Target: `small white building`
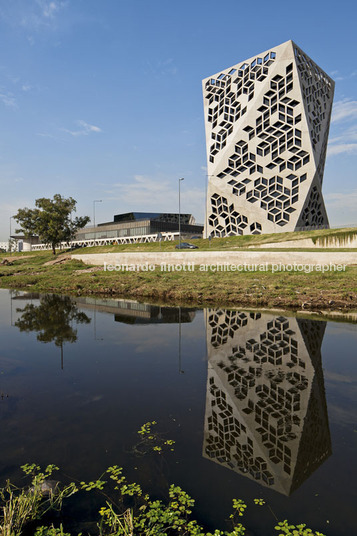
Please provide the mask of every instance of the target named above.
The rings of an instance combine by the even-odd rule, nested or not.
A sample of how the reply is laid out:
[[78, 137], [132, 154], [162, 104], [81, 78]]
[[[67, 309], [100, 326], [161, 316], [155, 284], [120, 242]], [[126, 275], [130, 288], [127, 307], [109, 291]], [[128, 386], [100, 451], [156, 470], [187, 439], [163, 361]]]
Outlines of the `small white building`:
[[38, 236], [24, 237], [26, 236], [22, 235], [18, 234], [19, 235], [13, 235], [10, 237], [12, 241], [15, 241], [16, 245], [12, 245], [12, 249], [15, 251], [31, 251], [32, 249], [32, 245], [39, 244], [40, 241]]

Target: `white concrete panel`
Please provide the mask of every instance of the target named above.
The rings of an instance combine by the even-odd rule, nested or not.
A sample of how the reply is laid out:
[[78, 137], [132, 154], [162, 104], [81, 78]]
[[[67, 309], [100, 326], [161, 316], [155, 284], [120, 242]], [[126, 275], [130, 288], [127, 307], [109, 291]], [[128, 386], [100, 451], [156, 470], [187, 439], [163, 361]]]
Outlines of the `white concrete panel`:
[[321, 192], [323, 174], [334, 90], [334, 81], [291, 41], [287, 42], [203, 80], [204, 108], [206, 133], [208, 182], [205, 236], [222, 236], [242, 234], [255, 234], [328, 227], [328, 220]]

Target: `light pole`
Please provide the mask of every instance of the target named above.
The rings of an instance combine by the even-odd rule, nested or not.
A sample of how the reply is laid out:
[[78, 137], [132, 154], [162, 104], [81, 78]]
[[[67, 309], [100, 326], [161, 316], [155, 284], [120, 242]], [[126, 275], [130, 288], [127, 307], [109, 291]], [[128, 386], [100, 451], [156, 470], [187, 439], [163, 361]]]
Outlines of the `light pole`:
[[97, 301], [95, 298], [94, 315], [93, 314], [94, 321], [93, 325], [94, 329], [94, 340], [101, 341], [105, 340], [102, 338], [97, 338], [97, 326], [96, 319], [97, 305]]
[[10, 227], [9, 244], [9, 250], [11, 254], [12, 248], [11, 236], [12, 230], [11, 221], [14, 216], [10, 216], [9, 220], [10, 224], [9, 227]]
[[[103, 201], [101, 200], [94, 200], [93, 203], [93, 227], [95, 228], [96, 225], [95, 220], [95, 203], [98, 203]], [[96, 232], [94, 228], [93, 236], [94, 234], [94, 246], [95, 244], [96, 236]]]
[[94, 200], [93, 203], [93, 227], [97, 226], [96, 225], [95, 220], [95, 203], [98, 203], [103, 201], [101, 200]]
[[179, 350], [178, 348], [179, 356], [179, 373], [182, 374], [184, 373], [184, 370], [182, 370], [181, 365], [181, 306], [179, 306]]
[[180, 199], [181, 193], [180, 194], [181, 186], [181, 181], [185, 180], [183, 179], [185, 178], [180, 178], [179, 181], [179, 249], [181, 249], [181, 203]]

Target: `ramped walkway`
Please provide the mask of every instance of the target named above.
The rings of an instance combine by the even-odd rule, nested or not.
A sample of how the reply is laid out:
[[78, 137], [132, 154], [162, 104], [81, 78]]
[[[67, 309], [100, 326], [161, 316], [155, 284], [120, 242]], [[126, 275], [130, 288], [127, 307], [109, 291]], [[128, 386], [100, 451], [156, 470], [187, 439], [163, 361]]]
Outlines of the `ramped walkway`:
[[[332, 251], [265, 251], [207, 251], [191, 250], [187, 251], [159, 252], [127, 252], [92, 254], [76, 254], [72, 257], [80, 260], [89, 265], [116, 267], [122, 269], [118, 267], [145, 265], [154, 266], [175, 266], [180, 271], [179, 265], [184, 266], [192, 262], [196, 268], [205, 265], [236, 266], [238, 271], [251, 268], [255, 265], [271, 265], [290, 267], [296, 265], [296, 269], [303, 265], [328, 266], [330, 270], [334, 270], [334, 266], [340, 266], [357, 265], [357, 251], [346, 252]], [[343, 268], [335, 269], [340, 272]]]

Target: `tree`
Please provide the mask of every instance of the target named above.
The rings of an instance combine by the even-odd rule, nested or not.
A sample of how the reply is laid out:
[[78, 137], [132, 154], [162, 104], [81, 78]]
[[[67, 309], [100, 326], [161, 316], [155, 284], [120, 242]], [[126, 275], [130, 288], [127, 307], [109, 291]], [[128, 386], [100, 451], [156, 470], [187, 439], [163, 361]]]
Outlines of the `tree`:
[[66, 199], [59, 194], [55, 194], [53, 199], [45, 198], [41, 198], [36, 200], [35, 204], [37, 208], [33, 209], [26, 208], [20, 209], [14, 217], [17, 223], [21, 225], [21, 229], [17, 229], [16, 233], [22, 232], [26, 238], [36, 235], [38, 235], [41, 241], [51, 246], [54, 255], [55, 249], [62, 241], [69, 241], [73, 239], [77, 231], [85, 226], [91, 219], [87, 216], [71, 218], [71, 213], [76, 211], [76, 201], [71, 197]]
[[63, 369], [63, 350], [65, 342], [74, 343], [77, 341], [77, 330], [72, 326], [75, 324], [89, 324], [92, 320], [84, 313], [79, 311], [75, 304], [69, 297], [52, 295], [46, 295], [40, 298], [40, 305], [27, 304], [23, 309], [15, 310], [22, 313], [21, 317], [15, 322], [15, 326], [22, 332], [37, 332], [37, 340], [44, 343], [49, 343], [54, 341], [55, 345], [61, 348], [61, 366]]
[[34, 331], [38, 333], [37, 340], [44, 343], [54, 342], [56, 346], [60, 347], [66, 342], [73, 343], [77, 341], [77, 330], [73, 328], [73, 324], [87, 324], [91, 321], [86, 314], [78, 310], [74, 302], [68, 296], [49, 295], [41, 296], [39, 305], [28, 304], [22, 309], [16, 309], [17, 313], [22, 313], [21, 317], [15, 322], [15, 326], [19, 328], [21, 332], [30, 332]]

